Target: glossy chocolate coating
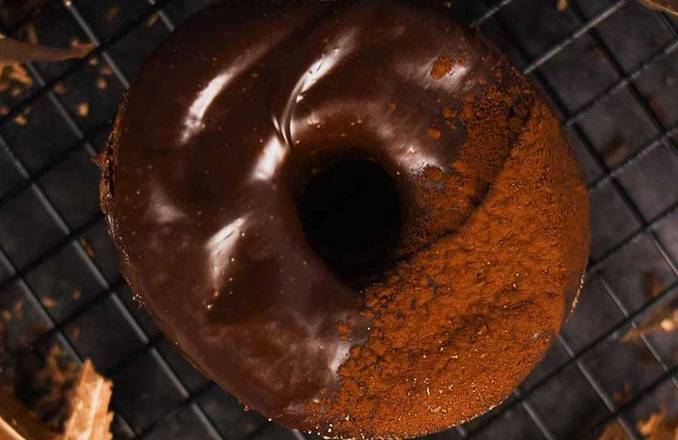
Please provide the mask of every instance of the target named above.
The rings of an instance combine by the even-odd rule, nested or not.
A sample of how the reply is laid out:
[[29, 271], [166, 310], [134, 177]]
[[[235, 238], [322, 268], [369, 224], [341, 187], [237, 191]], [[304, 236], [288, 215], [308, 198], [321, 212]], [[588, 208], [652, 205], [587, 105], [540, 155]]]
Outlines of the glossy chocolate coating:
[[[445, 125], [441, 102], [457, 110], [469, 95], [479, 94], [490, 82], [510, 84], [516, 73], [475, 35], [447, 17], [448, 10], [392, 1], [251, 3], [214, 6], [191, 20], [158, 49], [139, 73], [119, 114], [105, 161], [102, 200], [112, 234], [121, 253], [124, 275], [160, 326], [198, 368], [250, 406], [291, 426], [304, 426], [306, 405], [320, 394], [338, 386], [337, 371], [347, 357], [351, 346], [366, 340], [369, 324], [360, 314], [364, 303], [360, 292], [328, 266], [306, 241], [297, 212], [297, 199], [313, 171], [346, 156], [364, 157], [381, 165], [396, 182], [404, 209], [400, 236], [386, 258], [400, 259], [461, 224], [470, 213], [465, 207], [449, 213], [446, 227], [432, 231], [423, 226], [432, 213], [421, 191], [436, 191], [427, 187], [424, 169], [437, 169], [447, 174], [449, 164], [461, 155], [465, 137], [463, 125], [448, 129], [443, 142], [433, 127]], [[487, 173], [498, 172], [509, 149], [488, 153]], [[467, 199], [480, 200], [487, 185], [480, 185]], [[340, 322], [349, 330], [340, 335]]]

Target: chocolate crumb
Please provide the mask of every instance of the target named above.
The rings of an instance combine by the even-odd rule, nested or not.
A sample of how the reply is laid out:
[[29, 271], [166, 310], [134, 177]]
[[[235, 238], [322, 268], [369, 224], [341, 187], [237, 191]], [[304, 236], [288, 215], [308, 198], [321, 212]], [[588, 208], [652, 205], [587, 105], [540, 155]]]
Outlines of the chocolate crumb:
[[631, 146], [622, 139], [616, 136], [605, 149], [603, 152], [603, 156], [606, 163], [611, 164], [617, 164], [627, 156], [631, 151]]
[[615, 420], [606, 426], [604, 430], [598, 438], [598, 440], [627, 440], [624, 430], [620, 424]]
[[456, 113], [452, 108], [448, 107], [444, 107], [442, 111], [443, 116], [448, 119], [453, 117], [456, 116]]
[[27, 85], [32, 85], [32, 79], [25, 68], [20, 65], [13, 65], [9, 74], [10, 78], [22, 84]]
[[116, 5], [111, 5], [108, 9], [105, 15], [105, 21], [111, 23], [109, 22], [113, 21], [118, 14], [120, 10], [120, 7]]
[[441, 79], [451, 71], [453, 67], [453, 62], [450, 58], [442, 56], [436, 59], [433, 65], [431, 72], [431, 77], [437, 80]]
[[615, 402], [620, 405], [628, 401], [633, 395], [633, 390], [631, 384], [625, 382], [623, 389], [614, 393], [612, 397]]
[[45, 307], [49, 309], [49, 308], [53, 308], [56, 304], [56, 302], [53, 298], [49, 296], [46, 296], [42, 298], [42, 302]]
[[437, 140], [439, 140], [441, 137], [441, 131], [435, 128], [428, 128], [427, 131], [428, 136], [432, 139]]
[[17, 301], [13, 304], [12, 308], [12, 312], [14, 316], [19, 318], [23, 316], [23, 312], [24, 302], [22, 301]]
[[159, 17], [158, 14], [153, 14], [149, 16], [145, 23], [146, 27], [152, 27], [157, 21]]
[[87, 102], [83, 102], [78, 105], [78, 106], [77, 110], [80, 117], [86, 117], [89, 113], [89, 105]]
[[662, 103], [657, 96], [653, 96], [649, 98], [648, 102], [651, 108], [659, 117], [661, 119], [665, 121], [669, 120], [670, 118], [667, 110], [663, 103]]
[[620, 339], [624, 342], [628, 342], [635, 341], [644, 336], [660, 333], [670, 333], [678, 328], [678, 305], [676, 301], [662, 306], [656, 309], [652, 314], [636, 327], [632, 329]]
[[648, 272], [643, 273], [642, 278], [643, 293], [645, 294], [648, 299], [654, 298], [663, 291], [663, 282], [660, 276], [655, 272], [648, 271]]
[[72, 327], [72, 328], [68, 330], [69, 335], [71, 338], [72, 339], [77, 339], [80, 337], [81, 331], [80, 327], [79, 327], [75, 326], [77, 327]]
[[30, 43], [34, 44], [38, 44], [37, 32], [34, 23], [29, 23], [26, 27], [26, 38]]

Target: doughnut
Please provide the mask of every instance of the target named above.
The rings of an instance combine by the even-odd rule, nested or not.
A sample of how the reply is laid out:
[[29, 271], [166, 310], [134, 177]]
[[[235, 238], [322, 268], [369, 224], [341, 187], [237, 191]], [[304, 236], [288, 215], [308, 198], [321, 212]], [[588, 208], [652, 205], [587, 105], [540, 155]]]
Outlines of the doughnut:
[[368, 0], [331, 2], [229, 2], [209, 7], [172, 34], [144, 64], [120, 108], [102, 158], [101, 205], [121, 259], [122, 274], [163, 332], [197, 368], [249, 407], [289, 427], [337, 438], [403, 438], [440, 431], [473, 418], [502, 402], [543, 356], [576, 302], [588, 256], [589, 218], [587, 194], [573, 154], [556, 118], [529, 82], [479, 34], [456, 22], [447, 8], [434, 2]]

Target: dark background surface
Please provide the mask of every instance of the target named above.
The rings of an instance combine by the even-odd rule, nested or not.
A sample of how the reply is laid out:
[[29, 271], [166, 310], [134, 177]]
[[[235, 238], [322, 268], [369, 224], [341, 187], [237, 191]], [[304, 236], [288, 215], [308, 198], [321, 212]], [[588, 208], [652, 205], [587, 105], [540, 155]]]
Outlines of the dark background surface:
[[[634, 0], [577, 0], [562, 12], [553, 0], [456, 1], [451, 11], [469, 23], [476, 23], [542, 89], [570, 134], [590, 190], [592, 210], [592, 246], [589, 273], [580, 305], [546, 358], [503, 405], [488, 414], [434, 438], [570, 438], [593, 435], [615, 418], [631, 438], [641, 438], [636, 424], [658, 409], [678, 410], [678, 342], [675, 333], [658, 333], [629, 343], [620, 340], [630, 329], [676, 301], [678, 280], [678, 25], [675, 19], [643, 8]], [[102, 45], [84, 61], [29, 65], [32, 83], [0, 93], [0, 308], [12, 311], [6, 323], [8, 347], [15, 353], [59, 344], [76, 361], [91, 357], [98, 369], [114, 380], [115, 438], [180, 439], [273, 439], [300, 438], [300, 434], [286, 430], [252, 412], [243, 412], [239, 404], [189, 366], [137, 305], [119, 273], [115, 251], [106, 234], [97, 199], [98, 170], [90, 158], [102, 148], [118, 103], [129, 81], [153, 48], [175, 27], [209, 1], [163, 0], [160, 16], [153, 0], [77, 0], [50, 3], [36, 16], [7, 25], [1, 32], [17, 36], [33, 25], [40, 43], [68, 46], [73, 39]]]

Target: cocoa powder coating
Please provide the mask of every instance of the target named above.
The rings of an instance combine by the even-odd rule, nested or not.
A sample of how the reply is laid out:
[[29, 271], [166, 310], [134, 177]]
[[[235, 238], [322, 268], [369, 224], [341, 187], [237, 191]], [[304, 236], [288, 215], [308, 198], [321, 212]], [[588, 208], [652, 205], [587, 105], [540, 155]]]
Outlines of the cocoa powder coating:
[[[353, 348], [349, 359], [340, 369], [341, 385], [329, 412], [322, 412], [321, 420], [333, 414], [332, 431], [340, 433], [360, 433], [361, 437], [408, 437], [444, 429], [472, 418], [501, 402], [543, 356], [570, 310], [581, 283], [581, 273], [588, 256], [588, 207], [585, 187], [580, 180], [576, 163], [557, 122], [543, 103], [535, 101], [526, 125], [482, 203], [474, 208], [467, 221], [457, 230], [442, 237], [392, 270], [385, 281], [368, 289], [366, 315], [372, 322], [370, 337], [364, 345]], [[491, 142], [493, 125], [473, 120], [473, 110], [467, 108], [465, 125], [469, 131], [469, 142]], [[502, 124], [496, 119], [497, 135], [503, 137]]]

